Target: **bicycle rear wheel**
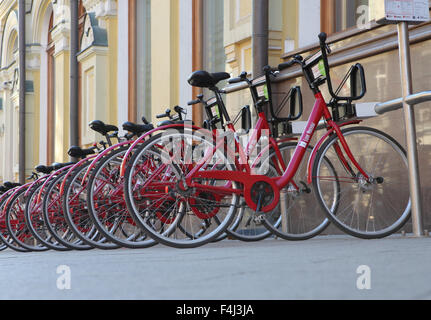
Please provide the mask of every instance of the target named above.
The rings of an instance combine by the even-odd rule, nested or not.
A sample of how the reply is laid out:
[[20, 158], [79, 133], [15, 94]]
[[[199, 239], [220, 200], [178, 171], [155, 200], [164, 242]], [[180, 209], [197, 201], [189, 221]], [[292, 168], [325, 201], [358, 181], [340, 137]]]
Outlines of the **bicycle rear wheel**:
[[[378, 130], [364, 127], [356, 127], [341, 130], [354, 157], [361, 167], [369, 177], [369, 179], [362, 175], [345, 153], [338, 136], [334, 134], [327, 139], [318, 152], [312, 171], [314, 188], [318, 191], [316, 194], [329, 219], [338, 227], [345, 232], [353, 236], [365, 239], [383, 238], [399, 230], [409, 220], [411, 205], [409, 188], [408, 163], [405, 151], [393, 138]], [[334, 175], [322, 166], [325, 158], [329, 160], [337, 173], [340, 186], [336, 211], [331, 209], [331, 201], [334, 197], [331, 186], [334, 182]]]

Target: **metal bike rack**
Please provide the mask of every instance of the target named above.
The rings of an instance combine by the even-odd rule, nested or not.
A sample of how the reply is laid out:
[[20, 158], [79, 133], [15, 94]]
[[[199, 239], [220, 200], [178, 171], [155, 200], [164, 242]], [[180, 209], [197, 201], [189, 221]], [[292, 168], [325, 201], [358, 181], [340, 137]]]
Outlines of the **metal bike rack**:
[[[388, 8], [393, 10], [393, 6], [400, 5], [402, 10], [406, 7], [401, 6], [399, 1], [393, 0], [375, 0], [373, 9], [376, 13], [375, 17], [378, 24], [397, 24], [399, 55], [401, 75], [402, 91], [403, 97], [385, 102], [379, 103], [372, 103], [372, 111], [370, 108], [370, 103], [362, 104], [356, 111], [366, 110], [365, 115], [359, 115], [357, 119], [365, 119], [400, 109], [404, 109], [404, 116], [406, 131], [408, 165], [409, 169], [409, 186], [411, 195], [412, 209], [412, 221], [413, 233], [415, 237], [424, 237], [421, 196], [421, 185], [419, 175], [419, 171], [416, 128], [415, 123], [414, 106], [424, 102], [431, 101], [431, 91], [426, 91], [418, 93], [413, 93], [409, 34], [408, 25], [420, 23], [429, 20], [429, 6], [427, 0], [405, 0], [404, 6], [407, 2], [414, 7], [423, 6], [421, 16], [408, 17], [408, 15], [401, 14], [397, 16], [391, 16], [387, 14]], [[293, 79], [302, 75], [301, 69], [295, 69], [288, 73], [280, 75], [274, 82], [278, 82]], [[225, 93], [232, 93], [246, 88], [247, 84], [237, 84], [223, 89]], [[301, 134], [305, 122], [296, 120], [293, 134]], [[338, 64], [342, 64], [345, 61], [350, 61], [352, 57], [339, 58]], [[317, 129], [324, 128], [324, 124], [322, 121]], [[354, 58], [363, 58], [364, 52]], [[366, 55], [373, 54], [369, 51]], [[377, 54], [381, 52], [374, 52]]]
[[416, 104], [431, 100], [431, 91], [424, 92], [413, 94], [410, 46], [409, 31], [408, 27], [409, 23], [415, 24], [429, 20], [429, 8], [428, 1], [420, 0], [408, 0], [406, 4], [401, 5], [398, 1], [389, 0], [376, 2], [375, 10], [377, 23], [386, 24], [390, 24], [397, 23], [398, 33], [399, 55], [401, 74], [402, 93], [404, 97], [382, 103], [376, 104], [375, 109], [376, 113], [381, 114], [394, 110], [403, 109], [406, 132], [408, 164], [409, 170], [409, 184], [411, 196], [412, 210], [412, 221], [413, 233], [415, 237], [419, 237], [424, 236], [421, 197], [421, 186], [419, 174], [419, 168], [415, 119], [414, 108]]

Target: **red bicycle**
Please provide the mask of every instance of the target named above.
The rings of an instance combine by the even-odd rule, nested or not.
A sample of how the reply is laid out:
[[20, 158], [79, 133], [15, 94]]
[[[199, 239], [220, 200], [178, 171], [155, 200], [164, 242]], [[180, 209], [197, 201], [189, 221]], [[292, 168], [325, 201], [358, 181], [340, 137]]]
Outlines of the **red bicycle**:
[[[279, 66], [280, 71], [295, 64], [300, 65], [315, 97], [316, 101], [291, 160], [281, 176], [271, 177], [260, 174], [249, 165], [246, 155], [235, 134], [235, 130], [219, 92], [215, 85], [223, 77], [202, 72], [194, 73], [189, 81], [192, 85], [209, 88], [215, 93], [220, 110], [228, 121], [226, 125], [227, 131], [220, 140], [210, 132], [197, 135], [190, 126], [155, 136], [142, 145], [127, 164], [125, 176], [125, 195], [128, 208], [138, 224], [153, 238], [159, 242], [179, 248], [194, 247], [207, 243], [225, 231], [232, 221], [239, 206], [239, 198], [243, 197], [247, 204], [270, 229], [272, 224], [267, 222], [266, 214], [278, 207], [281, 191], [291, 188], [298, 189], [292, 182], [321, 119], [325, 122], [327, 132], [314, 147], [308, 166], [308, 184], [312, 184], [318, 201], [330, 220], [342, 230], [352, 235], [363, 238], [381, 238], [393, 233], [403, 226], [410, 216], [410, 197], [408, 188], [399, 187], [408, 185], [407, 160], [404, 149], [390, 136], [373, 128], [344, 126], [361, 123], [358, 119], [340, 123], [336, 111], [353, 109], [352, 102], [362, 98], [366, 91], [364, 71], [359, 63], [350, 69], [352, 95], [344, 97], [338, 95], [342, 87], [333, 92], [327, 55], [330, 51], [326, 43], [326, 34], [319, 34], [321, 51], [305, 59], [298, 55], [292, 60]], [[146, 205], [137, 208], [133, 195], [136, 190], [134, 169], [143, 158], [157, 159], [161, 165], [153, 171], [146, 172], [146, 176], [139, 186], [140, 201]], [[216, 222], [212, 230], [199, 238], [180, 238], [178, 228], [185, 225], [182, 221], [192, 215], [194, 220], [191, 230], [209, 219]], [[164, 223], [157, 216], [160, 205], [165, 202], [171, 204], [165, 216], [169, 214], [168, 223]], [[332, 99], [327, 105], [319, 87], [326, 82]], [[234, 139], [235, 149], [228, 149], [224, 141], [230, 132]], [[356, 95], [356, 87], [362, 84], [362, 91]], [[197, 160], [189, 158], [190, 154], [198, 154]], [[265, 117], [262, 109], [258, 117]]]

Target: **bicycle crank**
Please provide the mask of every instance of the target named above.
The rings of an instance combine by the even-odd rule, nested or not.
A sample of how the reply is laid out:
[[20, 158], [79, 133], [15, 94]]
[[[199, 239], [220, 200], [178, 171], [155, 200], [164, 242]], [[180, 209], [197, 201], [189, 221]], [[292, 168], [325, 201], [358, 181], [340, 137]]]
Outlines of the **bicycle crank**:
[[247, 185], [244, 191], [244, 197], [246, 201], [248, 206], [258, 214], [272, 211], [278, 204], [280, 196], [278, 189], [274, 182], [270, 179], [263, 180], [259, 180], [253, 183], [248, 189]]
[[[235, 181], [243, 185], [243, 196], [248, 206], [254, 211], [257, 211], [258, 205], [259, 193], [262, 199], [261, 212], [269, 212], [276, 208], [278, 204], [280, 196], [280, 191], [275, 182], [275, 180], [269, 177], [261, 175], [250, 175], [249, 173], [241, 172], [222, 171], [214, 170], [207, 171], [202, 171], [196, 172], [192, 179], [201, 179], [229, 181]], [[193, 181], [187, 181], [188, 184], [193, 186]]]

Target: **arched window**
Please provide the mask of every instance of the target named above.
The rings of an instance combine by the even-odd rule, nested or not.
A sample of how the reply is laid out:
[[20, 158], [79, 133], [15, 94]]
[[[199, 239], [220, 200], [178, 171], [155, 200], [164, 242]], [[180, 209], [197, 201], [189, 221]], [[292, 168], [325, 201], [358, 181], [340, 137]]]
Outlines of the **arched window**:
[[14, 30], [9, 39], [8, 51], [7, 56], [6, 66], [9, 66], [14, 62], [15, 58], [15, 54], [18, 50], [18, 35], [16, 31], [15, 32]]

